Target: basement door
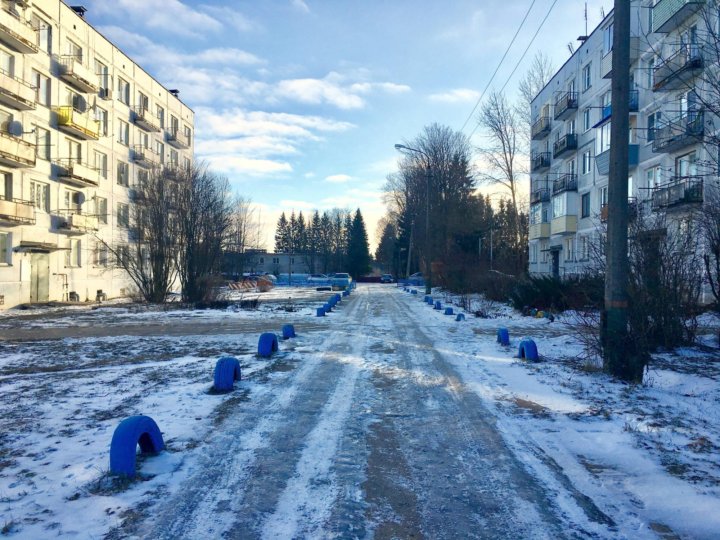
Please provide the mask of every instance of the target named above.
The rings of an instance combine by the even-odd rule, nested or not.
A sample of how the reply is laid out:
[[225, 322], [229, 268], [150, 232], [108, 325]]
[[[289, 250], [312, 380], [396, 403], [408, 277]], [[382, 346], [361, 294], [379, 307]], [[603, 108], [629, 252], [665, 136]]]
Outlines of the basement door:
[[43, 303], [49, 301], [49, 253], [31, 253], [30, 268], [31, 277], [30, 298], [30, 303]]

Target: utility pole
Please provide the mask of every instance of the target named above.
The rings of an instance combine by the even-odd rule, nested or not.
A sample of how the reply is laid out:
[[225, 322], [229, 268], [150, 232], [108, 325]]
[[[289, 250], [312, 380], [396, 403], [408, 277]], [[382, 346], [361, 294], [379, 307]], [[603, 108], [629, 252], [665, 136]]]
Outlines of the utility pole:
[[609, 184], [608, 189], [607, 254], [604, 299], [604, 308], [601, 319], [601, 334], [604, 368], [611, 374], [626, 380], [642, 379], [642, 366], [638, 375], [635, 368], [636, 356], [632, 351], [628, 333], [628, 293], [629, 273], [628, 250], [628, 192], [629, 112], [630, 2], [626, 0], [614, 0], [614, 29], [612, 57], [612, 113]]

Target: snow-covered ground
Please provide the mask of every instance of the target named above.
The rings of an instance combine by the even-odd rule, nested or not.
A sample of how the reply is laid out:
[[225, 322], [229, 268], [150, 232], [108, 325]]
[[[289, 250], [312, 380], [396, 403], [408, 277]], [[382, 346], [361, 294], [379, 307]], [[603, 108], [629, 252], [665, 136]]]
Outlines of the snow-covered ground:
[[[704, 316], [705, 348], [685, 349], [656, 355], [643, 385], [631, 386], [611, 380], [583, 358], [582, 344], [566, 318], [550, 321], [523, 317], [505, 306], [484, 304], [492, 318], [458, 322], [422, 303], [423, 294], [411, 295], [391, 286], [363, 286], [328, 317], [316, 318], [315, 309], [332, 293], [280, 288], [262, 295], [258, 310], [152, 310], [122, 305], [96, 309], [60, 308], [3, 315], [0, 325], [0, 425], [0, 531], [14, 538], [90, 538], [121, 537], [133, 521], [151, 520], [159, 500], [172, 501], [212, 460], [219, 460], [224, 436], [233, 444], [240, 429], [244, 438], [230, 462], [246, 473], [219, 479], [217, 495], [201, 493], [198, 516], [204, 507], [225, 532], [237, 518], [228, 508], [248, 508], [253, 498], [233, 491], [230, 479], [262, 492], [264, 480], [279, 494], [270, 511], [257, 526], [258, 536], [323, 535], [325, 521], [340, 520], [338, 508], [364, 507], [359, 516], [372, 515], [371, 470], [366, 470], [368, 437], [381, 418], [405, 416], [389, 409], [396, 398], [378, 404], [359, 388], [372, 388], [370, 374], [382, 373], [394, 380], [411, 381], [417, 392], [438, 388], [456, 395], [458, 385], [480, 397], [507, 446], [550, 495], [563, 518], [599, 538], [716, 538], [720, 525], [720, 360], [711, 331], [717, 336], [718, 319]], [[117, 422], [131, 414], [150, 414], [162, 429], [168, 451], [139, 462], [139, 479], [122, 483], [108, 474], [108, 446]], [[295, 437], [301, 442], [283, 477], [252, 477], [257, 456], [274, 444]], [[407, 334], [388, 339], [378, 329], [392, 329], [401, 312], [461, 378], [431, 370], [422, 349], [415, 349]], [[215, 361], [224, 354], [239, 358], [244, 376], [231, 394], [210, 394]], [[299, 338], [281, 343], [281, 351], [270, 361], [255, 356], [259, 331], [278, 331], [286, 322], [295, 323]], [[514, 358], [516, 345], [523, 334], [534, 338], [544, 362], [529, 365]], [[326, 391], [313, 402], [310, 381], [317, 379], [319, 366], [325, 366]], [[505, 348], [494, 342], [498, 326], [509, 328], [513, 347]], [[430, 394], [419, 408], [429, 413], [443, 404]], [[305, 400], [298, 414], [310, 424], [296, 423], [288, 414], [298, 407], [297, 399]], [[402, 349], [414, 363], [410, 369], [394, 362]], [[176, 537], [213, 537], [191, 527]], [[342, 486], [340, 469], [358, 483]], [[373, 325], [356, 326], [362, 313]], [[349, 454], [348, 440], [362, 449]], [[224, 492], [234, 493], [229, 507]], [[437, 295], [444, 302], [457, 299]]]

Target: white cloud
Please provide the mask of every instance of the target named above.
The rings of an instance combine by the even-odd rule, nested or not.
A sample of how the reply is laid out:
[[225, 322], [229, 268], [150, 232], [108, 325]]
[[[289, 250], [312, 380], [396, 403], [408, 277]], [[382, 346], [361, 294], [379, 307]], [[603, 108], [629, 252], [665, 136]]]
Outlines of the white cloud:
[[255, 177], [273, 175], [292, 172], [292, 166], [286, 162], [240, 156], [233, 154], [217, 154], [208, 156], [199, 156], [208, 162], [213, 169], [221, 173], [245, 175]]
[[334, 174], [336, 175], [331, 175], [326, 177], [325, 179], [327, 182], [334, 183], [345, 183], [351, 180], [353, 178], [352, 177], [346, 174]]
[[314, 172], [308, 172], [303, 175], [304, 178], [309, 179], [313, 178], [316, 176]]
[[307, 210], [314, 209], [315, 205], [312, 203], [307, 201], [293, 200], [280, 200], [280, 206], [284, 208]]
[[266, 157], [284, 155], [293, 155], [299, 153], [296, 145], [285, 139], [267, 136], [248, 136], [244, 137], [231, 139], [219, 139], [215, 138], [198, 140], [195, 146], [195, 151], [199, 154], [206, 156], [217, 154], [236, 154], [247, 155], [251, 154], [258, 157]]
[[327, 103], [342, 109], [355, 109], [362, 108], [365, 104], [364, 100], [349, 89], [341, 87], [327, 80], [306, 78], [302, 79], [283, 80], [279, 82], [274, 93], [276, 97], [287, 99], [309, 104], [320, 104]]
[[294, 8], [305, 13], [310, 13], [310, 9], [309, 7], [304, 0], [291, 0], [291, 3]]
[[220, 21], [226, 26], [241, 32], [248, 32], [261, 29], [261, 26], [257, 22], [253, 21], [238, 11], [226, 6], [201, 5], [200, 7], [205, 11], [211, 13], [216, 19]]
[[480, 96], [480, 92], [471, 89], [463, 88], [458, 88], [445, 92], [432, 94], [428, 97], [431, 101], [447, 103], [453, 104], [458, 103], [475, 103]]

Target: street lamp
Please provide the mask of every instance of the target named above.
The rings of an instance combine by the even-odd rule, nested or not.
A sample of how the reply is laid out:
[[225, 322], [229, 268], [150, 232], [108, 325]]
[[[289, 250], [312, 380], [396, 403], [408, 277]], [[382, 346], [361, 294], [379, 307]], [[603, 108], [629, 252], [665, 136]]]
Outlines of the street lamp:
[[427, 153], [419, 149], [413, 148], [400, 144], [394, 144], [396, 150], [401, 151], [414, 152], [422, 155], [427, 159], [426, 170], [426, 236], [425, 240], [426, 246], [425, 252], [426, 258], [426, 274], [425, 276], [426, 294], [432, 294], [432, 269], [431, 264], [432, 258], [430, 253], [431, 247], [429, 227], [430, 205], [430, 188], [431, 166], [431, 159]]

